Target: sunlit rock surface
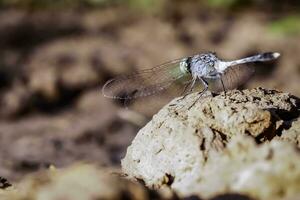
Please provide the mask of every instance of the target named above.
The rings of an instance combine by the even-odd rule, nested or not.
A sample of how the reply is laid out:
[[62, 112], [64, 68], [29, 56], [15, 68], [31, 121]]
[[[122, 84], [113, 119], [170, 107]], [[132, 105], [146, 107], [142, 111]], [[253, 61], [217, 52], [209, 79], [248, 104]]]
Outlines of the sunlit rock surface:
[[299, 125], [299, 99], [287, 93], [257, 88], [258, 89], [240, 91], [235, 90], [220, 94], [206, 94], [190, 108], [197, 98], [197, 94], [193, 94], [180, 101], [176, 99], [161, 109], [145, 127], [141, 129], [128, 149], [125, 157], [122, 161], [122, 169], [129, 177], [143, 180], [148, 187], [157, 188], [168, 185], [182, 197], [193, 195], [208, 198], [225, 193], [240, 193], [256, 199], [275, 199], [300, 198], [300, 167], [299, 140], [300, 129], [294, 127]]

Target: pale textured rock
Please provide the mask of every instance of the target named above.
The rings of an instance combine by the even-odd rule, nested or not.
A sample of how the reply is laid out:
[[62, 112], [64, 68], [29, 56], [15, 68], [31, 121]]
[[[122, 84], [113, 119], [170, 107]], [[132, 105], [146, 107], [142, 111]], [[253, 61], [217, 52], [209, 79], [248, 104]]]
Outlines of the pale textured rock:
[[277, 139], [283, 140], [296, 143], [298, 148], [300, 148], [300, 118], [298, 118], [298, 119], [293, 122], [292, 122], [291, 126], [288, 130], [284, 130], [283, 129], [282, 134], [279, 138], [278, 136]]
[[148, 190], [140, 184], [129, 181], [112, 174], [109, 169], [100, 169], [92, 165], [84, 165], [80, 164], [68, 168], [57, 170], [52, 170], [45, 172], [32, 175], [24, 179], [9, 190], [0, 190], [0, 198], [10, 200], [65, 200], [87, 200], [104, 199], [108, 200], [123, 199], [147, 199], [149, 194]]
[[[259, 88], [258, 89], [239, 91], [235, 90], [213, 97], [208, 94], [189, 109], [197, 97], [197, 93], [190, 95], [181, 101], [174, 100], [160, 111], [137, 135], [128, 149], [125, 157], [122, 161], [122, 170], [132, 178], [142, 179], [147, 186], [157, 188], [167, 184], [182, 196], [187, 196], [195, 194], [201, 197], [209, 197], [228, 192], [238, 192], [250, 195], [259, 199], [294, 197], [300, 189], [298, 184], [300, 181], [299, 154], [293, 146], [297, 142], [291, 139], [289, 143], [278, 141], [266, 142], [279, 135], [285, 123], [299, 115], [299, 99], [288, 94]], [[264, 144], [256, 146], [255, 142]], [[284, 183], [279, 181], [284, 179]]]
[[198, 193], [204, 196], [211, 196], [219, 193], [232, 192], [247, 194], [258, 199], [282, 199], [296, 197], [300, 198], [300, 156], [296, 149], [288, 143], [274, 140], [268, 143], [257, 145], [252, 138], [245, 136], [236, 136], [228, 144], [228, 148], [222, 153], [218, 155], [213, 154], [209, 155], [209, 159], [203, 168], [200, 175], [200, 179], [197, 184], [199, 188]]

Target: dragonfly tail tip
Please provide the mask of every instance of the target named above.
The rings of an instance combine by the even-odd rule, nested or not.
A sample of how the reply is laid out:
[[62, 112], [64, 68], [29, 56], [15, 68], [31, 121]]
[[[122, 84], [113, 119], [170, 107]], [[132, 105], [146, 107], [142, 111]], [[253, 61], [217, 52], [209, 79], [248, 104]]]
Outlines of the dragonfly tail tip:
[[273, 56], [275, 59], [279, 57], [280, 55], [280, 53], [276, 52], [275, 53], [274, 51]]

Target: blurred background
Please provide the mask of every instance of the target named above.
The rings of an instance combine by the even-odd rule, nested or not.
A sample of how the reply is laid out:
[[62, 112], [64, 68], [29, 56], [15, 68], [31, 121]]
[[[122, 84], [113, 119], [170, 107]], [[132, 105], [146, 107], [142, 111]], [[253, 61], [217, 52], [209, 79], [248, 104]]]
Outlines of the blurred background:
[[51, 165], [58, 167], [67, 166], [75, 162], [90, 162], [102, 166], [120, 167], [120, 160], [137, 132], [151, 117], [158, 110], [152, 109], [138, 113], [127, 110], [118, 103], [104, 98], [101, 94], [101, 86], [109, 79], [116, 76], [151, 67], [167, 61], [202, 52], [214, 51], [223, 59], [233, 59], [264, 51], [277, 51], [283, 55], [275, 62], [254, 65], [257, 73], [243, 88], [251, 88], [259, 86], [289, 92], [300, 97], [300, 1], [294, 0], [132, 0], [0, 0], [0, 154], [0, 175], [11, 181], [17, 180], [29, 173], [47, 168]]

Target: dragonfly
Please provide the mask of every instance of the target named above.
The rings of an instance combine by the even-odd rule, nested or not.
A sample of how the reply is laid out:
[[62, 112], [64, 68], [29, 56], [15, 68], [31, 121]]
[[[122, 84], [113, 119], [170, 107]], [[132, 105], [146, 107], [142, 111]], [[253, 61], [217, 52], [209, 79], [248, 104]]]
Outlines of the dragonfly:
[[178, 59], [164, 63], [153, 68], [140, 71], [127, 75], [122, 75], [107, 81], [102, 88], [102, 93], [105, 97], [127, 101], [139, 98], [162, 93], [173, 85], [180, 84], [184, 86], [181, 99], [183, 99], [192, 92], [197, 84], [201, 84], [203, 89], [199, 93], [199, 97], [209, 89], [210, 84], [215, 85], [209, 90], [214, 91], [224, 91], [226, 96], [226, 90], [235, 88], [246, 82], [254, 72], [254, 69], [246, 65], [241, 64], [270, 61], [279, 58], [280, 53], [276, 52], [266, 52], [235, 60], [230, 60], [228, 61], [218, 58], [217, 53], [209, 52], [207, 53], [202, 53]]

